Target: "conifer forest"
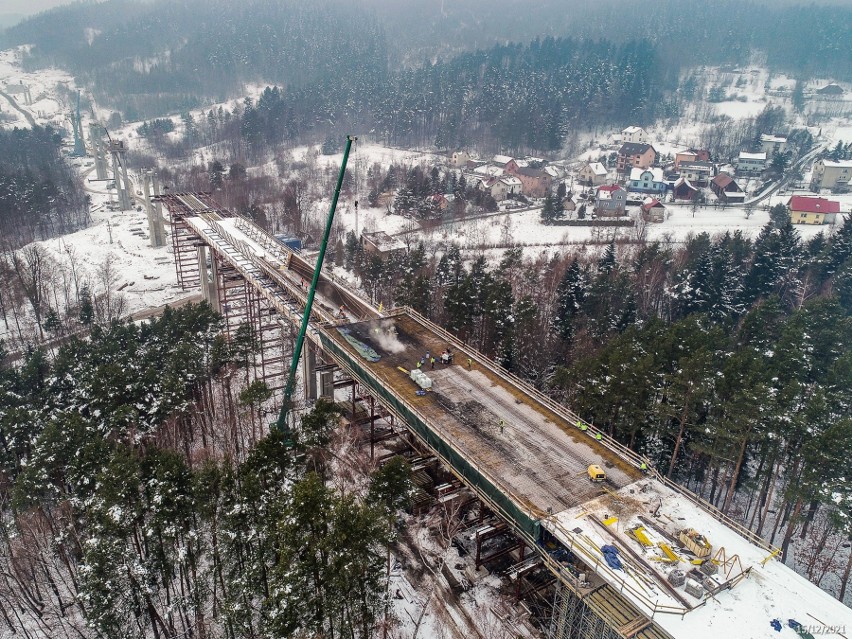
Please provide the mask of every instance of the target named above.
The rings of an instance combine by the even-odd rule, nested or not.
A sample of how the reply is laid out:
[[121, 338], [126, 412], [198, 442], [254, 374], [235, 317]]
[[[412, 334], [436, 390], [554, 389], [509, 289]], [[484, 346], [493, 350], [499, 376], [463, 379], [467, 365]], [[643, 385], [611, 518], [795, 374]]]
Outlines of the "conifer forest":
[[[834, 606], [852, 603], [852, 109], [852, 9], [841, 2], [667, 0], [625, 9], [625, 1], [512, 0], [245, 0], [82, 0], [16, 20], [0, 38], [0, 639], [452, 639], [477, 633], [483, 639], [564, 639], [528, 600], [555, 604], [557, 574], [523, 564], [540, 551], [593, 595], [577, 546], [555, 548], [550, 528], [532, 543], [503, 515], [445, 455], [317, 340], [297, 371], [290, 423], [278, 417], [310, 274], [289, 269], [296, 257], [312, 270], [333, 199], [321, 292], [323, 328], [385, 320], [403, 308], [437, 325], [442, 340], [467, 350], [467, 380], [475, 377], [474, 355], [528, 395], [506, 405], [572, 411], [570, 429], [544, 418], [547, 427], [630, 465], [624, 475], [695, 493], [719, 523], [778, 548], [769, 558]], [[274, 271], [240, 271], [168, 206], [188, 193], [222, 207], [192, 210], [222, 237], [240, 221], [260, 234], [234, 244]], [[501, 527], [500, 569], [480, 570], [480, 531]], [[434, 349], [417, 363], [388, 366], [411, 386], [412, 404], [434, 396], [411, 380], [436, 359]], [[246, 284], [255, 275], [278, 282], [292, 318]], [[332, 284], [367, 303], [378, 312], [358, 317], [330, 294]], [[258, 376], [267, 344], [253, 322], [276, 335], [276, 372]], [[782, 612], [754, 622], [767, 632], [800, 632]], [[248, 309], [241, 325], [227, 302], [239, 279]], [[623, 487], [598, 484], [585, 457], [580, 478], [605, 498]], [[345, 171], [337, 172], [348, 133], [360, 136]], [[468, 500], [453, 512], [439, 494], [454, 487]], [[624, 532], [610, 510], [597, 527], [611, 537]], [[521, 577], [532, 573], [551, 581], [523, 594]], [[466, 591], [478, 579], [494, 591], [478, 600]], [[607, 194], [624, 195], [621, 213], [607, 210]], [[793, 198], [819, 203], [794, 217]], [[166, 218], [167, 240], [156, 244], [153, 229]], [[632, 536], [642, 554], [664, 547]], [[624, 621], [621, 636], [648, 637]], [[646, 594], [654, 586], [623, 570]], [[376, 422], [392, 434], [373, 439]], [[661, 624], [656, 603], [646, 621]], [[637, 187], [642, 175], [660, 188]]]

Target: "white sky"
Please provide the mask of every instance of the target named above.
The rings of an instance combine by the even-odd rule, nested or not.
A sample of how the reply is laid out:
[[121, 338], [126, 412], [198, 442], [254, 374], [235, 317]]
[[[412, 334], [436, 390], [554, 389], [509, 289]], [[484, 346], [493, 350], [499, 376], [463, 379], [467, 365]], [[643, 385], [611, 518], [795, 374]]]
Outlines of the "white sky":
[[20, 14], [29, 15], [41, 12], [54, 7], [66, 4], [70, 4], [70, 0], [3, 0], [0, 3], [0, 14]]

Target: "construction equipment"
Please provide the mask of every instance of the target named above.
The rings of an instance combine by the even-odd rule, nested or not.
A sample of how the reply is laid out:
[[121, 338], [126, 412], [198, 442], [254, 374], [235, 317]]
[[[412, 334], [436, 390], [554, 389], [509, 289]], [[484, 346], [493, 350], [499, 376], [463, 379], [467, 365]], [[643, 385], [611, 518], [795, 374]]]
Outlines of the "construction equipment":
[[687, 528], [680, 531], [678, 538], [681, 543], [697, 557], [702, 558], [709, 556], [711, 549], [711, 545], [708, 540], [694, 529]]
[[644, 547], [653, 547], [653, 542], [649, 538], [645, 530], [644, 526], [639, 525], [627, 530], [627, 534], [635, 539]]
[[589, 479], [593, 482], [602, 482], [606, 481], [606, 474], [604, 470], [599, 465], [595, 464], [590, 464], [587, 471]]
[[297, 339], [284, 392], [282, 407], [277, 420], [274, 425], [279, 431], [287, 432], [287, 420], [292, 400], [292, 395], [295, 385], [295, 377], [307, 329], [310, 319], [315, 295], [338, 201], [352, 143], [358, 138], [348, 134], [341, 165], [326, 224], [305, 306], [300, 329]]

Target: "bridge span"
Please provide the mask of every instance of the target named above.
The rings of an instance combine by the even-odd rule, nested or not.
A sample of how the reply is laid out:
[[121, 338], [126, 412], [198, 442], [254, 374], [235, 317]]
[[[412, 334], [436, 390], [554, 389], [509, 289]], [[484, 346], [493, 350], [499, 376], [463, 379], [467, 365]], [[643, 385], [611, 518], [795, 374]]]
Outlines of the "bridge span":
[[[770, 619], [795, 619], [803, 625], [852, 626], [852, 611], [777, 561], [777, 550], [717, 509], [650, 469], [642, 472], [642, 458], [408, 307], [382, 312], [324, 270], [321, 277], [308, 334], [311, 347], [303, 356], [302, 381], [305, 396], [333, 395], [336, 375], [349, 377], [360, 389], [404, 427], [457, 478], [459, 484], [507, 526], [531, 555], [521, 552], [509, 575], [517, 579], [536, 567], [549, 569], [557, 583], [549, 633], [554, 638], [612, 639], [619, 638], [663, 639], [728, 635], [748, 639], [768, 636]], [[300, 323], [313, 266], [310, 260], [282, 245], [253, 222], [222, 210], [207, 194], [179, 193], [161, 197], [171, 218], [173, 246], [179, 282], [186, 288], [200, 287], [203, 295], [225, 318], [229, 330], [250, 320], [274, 356], [262, 355], [263, 370], [280, 371], [286, 366], [286, 342]], [[607, 482], [592, 483], [586, 474], [590, 463], [606, 469]], [[408, 372], [419, 364], [431, 387], [424, 393]], [[476, 536], [489, 534], [487, 525], [473, 532]], [[440, 356], [452, 351], [451, 362]]]

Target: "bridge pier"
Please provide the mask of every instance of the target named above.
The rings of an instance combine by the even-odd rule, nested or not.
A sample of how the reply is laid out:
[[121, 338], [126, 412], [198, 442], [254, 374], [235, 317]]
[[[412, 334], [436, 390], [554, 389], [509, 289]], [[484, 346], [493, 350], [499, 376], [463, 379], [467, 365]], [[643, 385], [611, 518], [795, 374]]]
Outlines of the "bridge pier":
[[[211, 264], [208, 268], [209, 251], [207, 245], [201, 244], [197, 246], [198, 269], [200, 278], [200, 289], [203, 299], [215, 310], [219, 311], [219, 293], [218, 288], [219, 284], [217, 276], [218, 270], [215, 259], [211, 260]], [[147, 181], [146, 183], [146, 192], [147, 190]]]

